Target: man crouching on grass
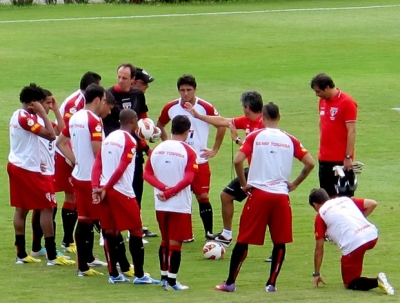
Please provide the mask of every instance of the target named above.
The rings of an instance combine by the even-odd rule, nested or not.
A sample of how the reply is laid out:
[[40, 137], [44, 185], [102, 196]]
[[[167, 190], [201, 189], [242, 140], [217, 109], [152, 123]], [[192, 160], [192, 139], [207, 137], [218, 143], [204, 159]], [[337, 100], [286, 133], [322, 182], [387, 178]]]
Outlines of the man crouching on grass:
[[374, 248], [378, 240], [378, 230], [375, 225], [369, 222], [366, 218], [375, 208], [377, 204], [376, 200], [341, 197], [330, 199], [328, 194], [323, 188], [312, 190], [309, 196], [309, 204], [314, 208], [317, 213], [315, 220], [315, 231], [316, 243], [314, 257], [314, 286], [318, 287], [320, 283], [326, 284], [320, 274], [324, 251], [324, 240], [325, 234], [331, 238], [334, 243], [342, 250], [341, 267], [342, 277], [345, 288], [349, 289], [366, 291], [378, 287], [385, 293], [389, 295], [394, 295], [394, 289], [388, 282], [385, 273], [379, 273], [376, 278], [361, 277], [364, 256], [366, 251]]

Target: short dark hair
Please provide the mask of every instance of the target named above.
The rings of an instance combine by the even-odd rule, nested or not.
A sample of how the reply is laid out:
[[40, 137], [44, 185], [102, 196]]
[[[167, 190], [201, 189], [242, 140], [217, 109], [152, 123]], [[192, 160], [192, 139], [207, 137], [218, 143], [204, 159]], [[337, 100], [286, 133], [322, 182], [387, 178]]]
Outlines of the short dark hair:
[[322, 204], [329, 200], [330, 198], [328, 194], [325, 189], [321, 188], [316, 188], [312, 189], [309, 195], [309, 203], [312, 207], [313, 205], [313, 203], [320, 204]]
[[191, 125], [190, 119], [185, 115], [176, 115], [172, 120], [171, 133], [175, 135], [181, 135], [183, 134], [190, 129]]
[[30, 83], [29, 86], [25, 86], [21, 91], [19, 96], [21, 104], [22, 103], [23, 103], [27, 104], [32, 102], [33, 101], [41, 101], [45, 99], [46, 97], [45, 93], [44, 93], [42, 88], [34, 83]]
[[43, 91], [46, 96], [46, 97], [50, 97], [54, 95], [48, 90], [43, 88], [42, 89]]
[[263, 116], [268, 120], [276, 120], [278, 119], [280, 114], [279, 111], [279, 107], [275, 104], [273, 102], [269, 102], [269, 103], [264, 105], [262, 109]]
[[136, 72], [136, 68], [130, 63], [124, 63], [120, 65], [119, 65], [117, 69], [117, 73], [120, 68], [129, 68], [130, 70], [130, 76], [132, 80], [135, 76]]
[[82, 77], [80, 81], [80, 89], [82, 90], [86, 90], [89, 85], [92, 84], [99, 84], [101, 80], [101, 76], [98, 74], [94, 72], [88, 71]]
[[127, 108], [129, 109], [124, 109], [120, 111], [119, 116], [119, 120], [121, 125], [124, 126], [130, 123], [131, 119], [137, 119], [137, 115], [135, 111], [131, 109]]
[[115, 96], [114, 98], [113, 94], [106, 90], [105, 92], [106, 94], [106, 103], [111, 105], [115, 105], [116, 101], [115, 100]]
[[197, 85], [196, 81], [194, 76], [189, 74], [184, 74], [184, 75], [178, 78], [177, 82], [177, 86], [178, 90], [182, 85], [187, 85], [191, 86], [196, 89]]
[[335, 86], [335, 85], [331, 77], [324, 73], [320, 73], [313, 77], [311, 81], [311, 88], [317, 87], [322, 90], [324, 90], [328, 87], [330, 88], [334, 88]]
[[85, 104], [89, 104], [93, 102], [95, 98], [99, 98], [102, 99], [105, 93], [105, 89], [101, 86], [97, 84], [90, 84], [85, 91], [84, 95], [85, 97]]
[[240, 100], [242, 103], [243, 107], [248, 107], [251, 111], [255, 113], [259, 113], [262, 111], [263, 103], [262, 96], [256, 91], [245, 91], [241, 96]]

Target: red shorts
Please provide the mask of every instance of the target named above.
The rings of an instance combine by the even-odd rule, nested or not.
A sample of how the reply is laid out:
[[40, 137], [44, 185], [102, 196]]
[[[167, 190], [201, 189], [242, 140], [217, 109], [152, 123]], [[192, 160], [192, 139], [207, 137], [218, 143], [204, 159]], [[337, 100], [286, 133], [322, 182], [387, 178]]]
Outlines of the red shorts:
[[73, 169], [72, 167], [68, 165], [65, 158], [56, 152], [55, 161], [55, 181], [54, 186], [55, 192], [68, 192], [72, 193], [73, 191], [72, 185], [71, 182], [71, 177]]
[[76, 179], [72, 177], [73, 190], [75, 197], [75, 201], [78, 215], [78, 219], [89, 220], [99, 220], [99, 208], [98, 204], [92, 204], [92, 186], [91, 181], [81, 181]]
[[57, 204], [56, 197], [54, 189], [54, 176], [52, 175], [42, 175], [45, 180], [46, 180], [47, 184], [51, 197], [52, 203], [54, 204], [53, 207], [57, 207]]
[[[113, 188], [108, 191], [106, 196], [104, 200], [99, 204], [100, 224], [102, 229], [107, 230], [115, 230], [122, 231], [129, 230], [142, 229], [142, 224], [140, 214], [140, 210], [136, 198], [131, 198], [119, 192]], [[140, 237], [142, 234], [140, 232]]]
[[367, 250], [374, 248], [379, 238], [368, 242], [346, 255], [342, 256], [341, 260], [341, 264], [342, 280], [346, 287], [350, 284], [350, 282], [357, 278], [361, 277], [362, 272], [363, 262], [364, 256]]
[[187, 213], [181, 213], [164, 211], [160, 211], [156, 210], [156, 216], [161, 234], [162, 240], [168, 243], [169, 240], [182, 241], [186, 239], [189, 239], [193, 237], [192, 230], [192, 225], [191, 214]]
[[32, 172], [16, 166], [8, 162], [7, 167], [7, 171], [9, 176], [10, 198], [10, 205], [19, 208], [26, 210], [40, 210], [54, 207], [49, 189], [49, 185], [47, 179], [39, 172]]
[[269, 227], [271, 237], [273, 244], [281, 244], [293, 242], [292, 233], [292, 216], [289, 196], [286, 194], [279, 194], [266, 192], [256, 188], [253, 188], [243, 208], [240, 220], [237, 242], [256, 245], [263, 245], [264, 243], [266, 228]]
[[194, 194], [197, 195], [208, 194], [210, 189], [210, 183], [211, 173], [210, 169], [209, 164], [207, 161], [206, 163], [200, 164], [198, 165], [198, 169], [195, 174], [193, 181], [191, 185], [191, 188]]

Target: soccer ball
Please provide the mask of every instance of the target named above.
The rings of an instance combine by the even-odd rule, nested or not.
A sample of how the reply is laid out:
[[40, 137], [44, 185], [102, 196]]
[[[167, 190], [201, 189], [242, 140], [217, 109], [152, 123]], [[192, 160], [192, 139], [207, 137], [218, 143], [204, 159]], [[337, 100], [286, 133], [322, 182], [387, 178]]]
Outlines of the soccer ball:
[[214, 260], [222, 259], [225, 253], [225, 249], [220, 243], [213, 241], [208, 241], [203, 247], [203, 254], [204, 258]]
[[148, 118], [144, 118], [146, 119], [140, 119], [138, 122], [138, 126], [136, 130], [136, 135], [141, 139], [145, 140], [149, 140], [152, 136], [154, 134], [155, 128], [154, 122], [150, 119]]

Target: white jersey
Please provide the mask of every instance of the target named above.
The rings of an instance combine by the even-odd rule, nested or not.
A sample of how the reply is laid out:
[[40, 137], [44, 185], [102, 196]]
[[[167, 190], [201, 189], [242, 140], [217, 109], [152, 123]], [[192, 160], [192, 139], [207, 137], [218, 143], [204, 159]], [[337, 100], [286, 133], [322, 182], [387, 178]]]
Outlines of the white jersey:
[[76, 164], [71, 175], [76, 179], [82, 181], [90, 181], [92, 168], [95, 158], [92, 146], [92, 141], [102, 141], [104, 137], [102, 122], [100, 118], [92, 112], [86, 109], [82, 109], [72, 116], [67, 127], [64, 128], [62, 132], [64, 136], [71, 138], [73, 148], [73, 152], [76, 160]]
[[[154, 172], [154, 175], [157, 179], [168, 187], [173, 187], [183, 179], [185, 175], [185, 171], [189, 165], [194, 167], [196, 159], [196, 152], [189, 146], [183, 142], [172, 140], [166, 140], [155, 147], [149, 159], [151, 165]], [[166, 211], [182, 213], [191, 213], [192, 209], [192, 197], [191, 190], [189, 185], [174, 196], [165, 201], [160, 201], [156, 196], [160, 191], [154, 188], [155, 204], [155, 209], [159, 211]]]
[[331, 238], [333, 242], [337, 244], [341, 250], [343, 255], [347, 255], [364, 244], [377, 238], [378, 236], [378, 231], [376, 227], [366, 219], [360, 210], [350, 198], [346, 197], [340, 197], [329, 200], [322, 205], [318, 212], [327, 227], [326, 234]]
[[[85, 102], [85, 97], [83, 91], [79, 89], [66, 98], [62, 103], [59, 109], [61, 115], [63, 119], [66, 126], [68, 126], [69, 121], [73, 114], [74, 114], [81, 109], [84, 108]], [[62, 156], [64, 157], [59, 149], [56, 146], [56, 152]]]
[[23, 109], [18, 109], [13, 114], [10, 120], [9, 126], [10, 146], [10, 150], [8, 160], [11, 164], [30, 171], [36, 172], [40, 172], [40, 170], [39, 136], [37, 134], [43, 127], [38, 123], [36, 115], [30, 113]]
[[[210, 124], [203, 121], [194, 117], [183, 108], [181, 97], [179, 99], [169, 102], [163, 109], [160, 115], [159, 120], [163, 125], [167, 124], [171, 120], [178, 115], [184, 115], [188, 117], [191, 123], [190, 131], [186, 141], [187, 144], [194, 148], [197, 154], [197, 163], [200, 164], [205, 163], [209, 160], [200, 157], [201, 149], [207, 148], [209, 133]], [[203, 115], [215, 116], [219, 115], [216, 109], [208, 102], [200, 99], [196, 97], [195, 103], [193, 107], [197, 112]]]
[[308, 152], [297, 139], [279, 129], [273, 128], [265, 128], [265, 129], [252, 132], [246, 138], [239, 150], [245, 154], [247, 158], [252, 157], [250, 165], [247, 183], [254, 187], [270, 193], [277, 193], [288, 194], [288, 188], [287, 183], [290, 179], [292, 168], [293, 158], [302, 159]]
[[[55, 140], [51, 141], [41, 137], [39, 137], [39, 142], [40, 160], [42, 165], [43, 163], [46, 167], [46, 170], [41, 174], [46, 175], [53, 176], [55, 173]], [[38, 123], [43, 126], [45, 126], [44, 120], [42, 118], [38, 117]]]
[[108, 135], [102, 144], [101, 152], [102, 166], [102, 173], [100, 179], [100, 185], [103, 186], [107, 184], [113, 174], [117, 169], [121, 161], [129, 161], [129, 164], [121, 177], [113, 187], [117, 191], [129, 197], [134, 198], [135, 194], [132, 187], [135, 165], [135, 158], [137, 142], [128, 132], [121, 130], [116, 130]]

